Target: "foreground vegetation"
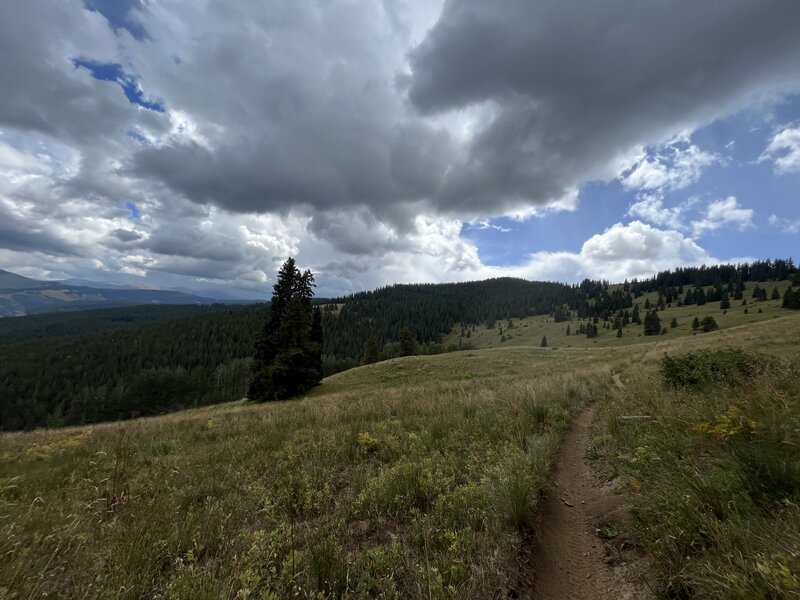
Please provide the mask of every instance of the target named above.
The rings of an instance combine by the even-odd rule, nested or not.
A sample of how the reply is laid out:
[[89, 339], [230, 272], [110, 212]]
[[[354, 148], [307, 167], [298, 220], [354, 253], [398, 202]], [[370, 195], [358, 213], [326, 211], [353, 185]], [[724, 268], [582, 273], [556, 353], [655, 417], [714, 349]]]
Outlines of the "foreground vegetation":
[[[635, 501], [634, 524], [609, 524], [602, 532], [628, 531], [655, 558], [656, 586], [665, 597], [773, 598], [796, 597], [798, 532], [798, 375], [792, 362], [800, 335], [800, 315], [790, 315], [689, 337], [658, 336], [649, 343], [598, 349], [514, 347], [395, 359], [330, 376], [304, 400], [256, 405], [239, 402], [115, 424], [1, 435], [0, 443], [0, 597], [175, 598], [391, 597], [432, 598], [507, 597], [531, 581], [519, 553], [528, 546], [539, 493], [557, 449], [560, 433], [583, 406], [606, 393], [592, 452], [609, 460]], [[745, 348], [717, 357], [671, 363], [679, 385], [664, 386], [662, 358], [721, 348]], [[651, 421], [622, 424], [617, 417], [634, 414], [652, 415]], [[611, 373], [620, 373], [628, 388], [610, 391]], [[705, 362], [711, 367], [688, 372], [681, 367]]]
[[[658, 590], [668, 598], [800, 598], [800, 383], [800, 360], [796, 344], [800, 330], [798, 319], [782, 319], [757, 329], [749, 326], [722, 340], [737, 343], [730, 348], [651, 355], [639, 369], [627, 371], [630, 375], [626, 389], [608, 402], [597, 424], [596, 450], [607, 455], [634, 501], [632, 529], [644, 549], [653, 557]], [[649, 415], [650, 420], [630, 422], [620, 418], [625, 415]]]
[[380, 595], [399, 598], [501, 597], [516, 587], [520, 576], [517, 555], [534, 516], [538, 494], [558, 445], [559, 434], [575, 413], [605, 387], [611, 372], [592, 355], [577, 351], [567, 366], [557, 351], [512, 349], [399, 359], [361, 368], [328, 379], [306, 400], [257, 406], [239, 403], [167, 416], [85, 428], [5, 434], [0, 444], [0, 597], [207, 598], [363, 597]]

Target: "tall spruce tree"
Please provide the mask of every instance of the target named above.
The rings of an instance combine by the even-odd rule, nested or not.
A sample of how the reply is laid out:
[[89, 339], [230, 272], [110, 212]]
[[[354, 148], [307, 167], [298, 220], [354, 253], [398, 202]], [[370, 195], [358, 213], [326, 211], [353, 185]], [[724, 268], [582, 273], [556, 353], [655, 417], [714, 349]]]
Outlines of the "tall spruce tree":
[[248, 398], [260, 402], [290, 398], [301, 394], [318, 384], [322, 378], [322, 362], [321, 358], [322, 340], [321, 314], [318, 307], [313, 310], [311, 302], [313, 296], [314, 278], [309, 269], [301, 273], [291, 256], [281, 267], [275, 284], [267, 318], [255, 345], [251, 380]]

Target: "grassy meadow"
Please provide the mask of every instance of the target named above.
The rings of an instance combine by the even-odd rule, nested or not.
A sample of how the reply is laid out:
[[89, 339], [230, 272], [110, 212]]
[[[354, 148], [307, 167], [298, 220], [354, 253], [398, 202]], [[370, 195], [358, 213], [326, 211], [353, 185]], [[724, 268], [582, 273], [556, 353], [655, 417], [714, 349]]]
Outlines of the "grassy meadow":
[[[633, 500], [632, 522], [608, 525], [616, 536], [627, 530], [653, 558], [655, 587], [665, 598], [752, 599], [800, 599], [800, 351], [800, 318], [784, 318], [715, 334], [719, 344], [691, 344], [680, 353], [647, 352], [636, 366], [627, 370], [626, 390], [614, 390], [595, 422], [592, 453], [607, 460], [622, 487], [628, 490]], [[626, 415], [649, 415], [650, 421], [632, 423], [620, 418]]]
[[[607, 459], [636, 502], [635, 523], [623, 524], [654, 557], [660, 589], [673, 598], [702, 597], [721, 580], [733, 582], [725, 598], [778, 597], [797, 583], [798, 531], [797, 454], [797, 370], [762, 371], [740, 385], [686, 390], [665, 389], [659, 371], [663, 355], [731, 347], [763, 352], [797, 364], [800, 314], [749, 301], [751, 315], [743, 320], [736, 307], [720, 318], [710, 305], [672, 310], [715, 315], [723, 329], [693, 336], [684, 331], [615, 345], [601, 336], [597, 346], [583, 336], [565, 338], [578, 347], [540, 348], [537, 318], [527, 319], [502, 348], [403, 358], [361, 367], [330, 377], [303, 400], [257, 405], [239, 402], [121, 423], [0, 435], [0, 598], [454, 598], [507, 598], [530, 583], [520, 553], [528, 543], [540, 491], [557, 452], [560, 436], [574, 415], [592, 401], [603, 399], [593, 452]], [[740, 482], [758, 477], [762, 459], [781, 465], [758, 481], [783, 483], [773, 491], [737, 492]], [[656, 420], [620, 428], [617, 415], [653, 414]], [[610, 387], [611, 373], [620, 373], [627, 387], [623, 392]], [[767, 583], [751, 584], [746, 569], [755, 569]], [[715, 498], [731, 498], [734, 506], [711, 505]], [[681, 326], [692, 320], [683, 312]]]
[[518, 551], [534, 517], [538, 493], [558, 446], [559, 434], [576, 411], [604, 392], [611, 370], [604, 358], [578, 351], [567, 364], [553, 351], [517, 348], [388, 361], [333, 376], [305, 400], [261, 405], [237, 403], [125, 423], [0, 435], [0, 597], [129, 598], [246, 598], [329, 597], [464, 598], [504, 596], [519, 584]]
[[[642, 326], [631, 323], [625, 327], [621, 338], [616, 338], [616, 330], [603, 328], [600, 321], [598, 336], [590, 339], [583, 335], [574, 335], [581, 321], [562, 322], [556, 323], [547, 315], [539, 315], [520, 319], [513, 319], [514, 328], [509, 330], [504, 320], [498, 320], [491, 330], [482, 325], [476, 326], [468, 338], [461, 338], [463, 343], [468, 343], [477, 348], [489, 348], [513, 346], [539, 346], [544, 335], [547, 339], [548, 346], [564, 348], [617, 347], [652, 341], [644, 336]], [[695, 334], [690, 325], [696, 316], [700, 321], [706, 316], [713, 316], [721, 330], [749, 324], [757, 324], [787, 314], [787, 310], [781, 308], [781, 300], [757, 301], [751, 298], [753, 288], [757, 285], [768, 290], [768, 298], [775, 286], [782, 296], [789, 285], [788, 281], [758, 283], [750, 282], [745, 284], [744, 299], [747, 303], [742, 307], [742, 300], [730, 300], [731, 308], [724, 311], [719, 308], [720, 302], [710, 302], [700, 306], [695, 305], [679, 306], [675, 303], [658, 312], [662, 327], [667, 328], [666, 339]], [[644, 306], [647, 299], [654, 307], [659, 296], [655, 292], [643, 295], [633, 301], [639, 304], [642, 319], [645, 313]], [[458, 344], [462, 328], [459, 323], [444, 340], [444, 345]], [[673, 329], [670, 325], [674, 317], [679, 325]], [[568, 323], [572, 334], [564, 335]], [[504, 333], [498, 332], [501, 325]]]

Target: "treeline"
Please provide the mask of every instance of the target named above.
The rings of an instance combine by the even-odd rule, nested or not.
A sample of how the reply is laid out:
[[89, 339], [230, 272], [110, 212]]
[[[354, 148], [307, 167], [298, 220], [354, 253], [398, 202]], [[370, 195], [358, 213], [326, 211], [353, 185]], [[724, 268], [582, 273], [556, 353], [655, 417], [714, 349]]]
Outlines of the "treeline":
[[[263, 305], [232, 308], [222, 312], [106, 331], [27, 342], [0, 345], [0, 428], [8, 430], [50, 425], [75, 424], [155, 413], [242, 397], [247, 383], [247, 370], [241, 361], [249, 359], [253, 345], [253, 334], [261, 325]], [[163, 394], [143, 393], [143, 389], [153, 390], [159, 386], [168, 391]], [[65, 319], [74, 315], [62, 315]]]
[[499, 278], [484, 281], [448, 284], [427, 284], [395, 285], [338, 299], [331, 301], [343, 305], [334, 318], [324, 319], [324, 353], [339, 358], [357, 358], [362, 356], [366, 340], [373, 334], [382, 348], [388, 342], [397, 341], [401, 329], [407, 328], [416, 340], [424, 344], [437, 343], [459, 322], [465, 325], [486, 325], [492, 327], [496, 321], [550, 313], [559, 308], [576, 304], [580, 297], [580, 291], [578, 287], [558, 283], [536, 282], [510, 278]]
[[664, 292], [669, 288], [676, 288], [680, 286], [708, 287], [749, 282], [763, 282], [771, 280], [778, 281], [789, 279], [797, 275], [798, 271], [792, 259], [761, 260], [750, 263], [732, 264], [677, 268], [673, 270], [663, 271], [648, 279], [625, 282], [625, 286], [635, 293]]
[[[243, 397], [250, 378], [246, 362], [252, 354], [256, 333], [262, 328], [268, 305], [142, 307], [0, 319], [0, 430], [23, 429], [47, 425], [77, 424], [162, 412]], [[413, 341], [413, 353], [431, 354], [468, 348], [468, 338], [444, 348], [442, 340], [458, 322], [466, 332], [477, 326], [493, 328], [498, 324], [532, 315], [546, 314], [558, 322], [584, 318], [616, 330], [627, 320], [638, 320], [638, 297], [653, 290], [660, 293], [652, 308], [663, 308], [664, 304], [697, 304], [735, 300], [742, 296], [745, 282], [775, 278], [799, 280], [784, 296], [785, 308], [800, 307], [800, 275], [790, 259], [744, 265], [685, 268], [618, 285], [587, 280], [576, 286], [506, 278], [455, 284], [397, 285], [322, 302], [323, 370], [324, 376], [368, 362], [407, 354]], [[168, 319], [169, 311], [193, 311], [191, 317]], [[775, 286], [758, 286], [759, 299], [771, 289]], [[402, 330], [408, 330], [408, 340], [400, 340]], [[645, 301], [641, 318], [651, 308]]]
[[49, 313], [11, 318], [0, 318], [0, 344], [44, 339], [89, 333], [164, 321], [230, 311], [247, 309], [247, 305], [227, 305], [223, 304], [197, 305], [188, 304], [178, 305], [155, 304], [126, 307], [86, 310], [67, 313]]

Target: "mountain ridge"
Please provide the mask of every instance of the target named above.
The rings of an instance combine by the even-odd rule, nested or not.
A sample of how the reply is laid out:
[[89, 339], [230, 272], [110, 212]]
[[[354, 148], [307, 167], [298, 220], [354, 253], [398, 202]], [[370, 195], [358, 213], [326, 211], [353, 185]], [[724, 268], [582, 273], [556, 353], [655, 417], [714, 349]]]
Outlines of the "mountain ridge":
[[0, 318], [57, 312], [70, 312], [82, 310], [153, 304], [213, 304], [219, 300], [179, 291], [135, 288], [126, 286], [100, 287], [73, 284], [63, 281], [41, 281], [25, 277], [12, 272], [0, 269]]

